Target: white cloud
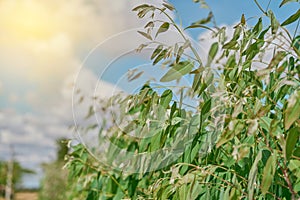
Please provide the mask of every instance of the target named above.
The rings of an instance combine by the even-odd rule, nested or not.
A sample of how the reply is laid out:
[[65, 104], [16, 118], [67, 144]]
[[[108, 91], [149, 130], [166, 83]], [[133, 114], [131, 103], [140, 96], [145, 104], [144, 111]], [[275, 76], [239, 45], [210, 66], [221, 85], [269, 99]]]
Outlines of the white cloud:
[[[0, 159], [9, 159], [9, 144], [14, 144], [18, 160], [27, 167], [36, 169], [39, 163], [55, 159], [55, 139], [59, 137], [73, 137], [69, 126], [74, 124], [72, 113], [72, 88], [74, 84], [74, 74], [79, 70], [82, 60], [94, 46], [111, 36], [127, 30], [143, 26], [145, 21], [137, 19], [136, 14], [130, 11], [134, 6], [143, 2], [136, 0], [132, 1], [106, 0], [75, 0], [71, 2], [58, 0], [47, 1], [31, 0], [27, 1], [9, 0], [2, 0], [0, 4], [0, 26], [2, 27], [0, 37], [0, 71], [0, 94], [4, 93], [5, 108], [0, 104]], [[75, 106], [78, 119], [83, 119], [91, 102], [91, 98], [95, 95], [106, 98], [121, 90], [112, 85], [98, 79], [98, 75], [93, 74], [89, 69], [81, 69], [81, 75], [76, 83], [81, 90], [86, 99], [80, 106]], [[121, 52], [135, 49], [143, 40], [142, 36], [138, 36], [131, 33], [107, 43], [101, 47], [106, 52], [113, 58]], [[21, 102], [24, 107], [31, 106], [28, 112], [20, 112], [17, 108], [13, 107], [16, 102]], [[94, 90], [98, 82], [98, 90]], [[165, 35], [165, 39], [172, 38]], [[101, 58], [98, 58], [97, 62], [101, 62]], [[160, 0], [153, 2], [159, 4]]]

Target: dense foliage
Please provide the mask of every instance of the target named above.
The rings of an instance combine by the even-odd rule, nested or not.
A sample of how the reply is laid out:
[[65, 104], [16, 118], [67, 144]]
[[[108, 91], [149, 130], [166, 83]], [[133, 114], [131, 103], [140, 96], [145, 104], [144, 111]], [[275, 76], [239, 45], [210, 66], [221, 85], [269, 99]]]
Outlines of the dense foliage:
[[44, 200], [63, 200], [67, 199], [68, 193], [71, 187], [68, 183], [68, 174], [67, 170], [63, 169], [64, 163], [65, 165], [64, 158], [65, 156], [68, 152], [68, 148], [66, 144], [67, 140], [65, 138], [61, 138], [56, 141], [57, 149], [56, 156], [56, 160], [52, 162], [48, 163], [44, 163], [42, 166], [44, 172], [44, 176], [41, 182], [41, 187], [39, 193], [39, 199]]
[[[300, 84], [300, 36], [289, 32], [286, 26], [299, 23], [300, 10], [294, 13], [283, 22], [279, 22], [271, 10], [265, 10], [255, 1], [262, 14], [253, 27], [248, 25], [244, 15], [235, 27], [232, 35], [227, 35], [226, 27], [215, 27], [213, 12], [208, 17], [198, 21], [184, 29], [175, 23], [167, 13], [176, 9], [167, 2], [158, 7], [146, 3], [133, 9], [140, 18], [150, 18], [144, 30], [139, 32], [150, 41], [137, 48], [141, 51], [148, 46], [156, 45], [152, 55], [153, 65], [167, 65], [169, 70], [159, 81], [164, 82], [178, 81], [183, 77], [192, 80], [192, 85], [171, 89], [158, 89], [149, 82], [142, 87], [139, 93], [126, 96], [115, 96], [105, 105], [101, 105], [105, 111], [111, 106], [119, 106], [117, 111], [111, 108], [112, 116], [117, 120], [99, 129], [99, 143], [104, 140], [109, 140], [108, 148], [101, 151], [101, 162], [93, 157], [83, 144], [73, 145], [67, 166], [71, 182], [77, 184], [70, 198], [77, 199], [203, 199], [300, 199], [300, 92], [299, 88]], [[211, 38], [215, 40], [205, 57], [200, 56], [184, 33], [186, 29], [203, 28], [211, 31]], [[183, 37], [184, 43], [177, 43], [171, 46], [157, 43], [156, 38], [161, 34], [166, 34], [172, 26]], [[158, 14], [165, 15], [170, 20], [165, 22], [151, 20]], [[197, 105], [184, 106], [185, 99], [196, 99]], [[298, 2], [284, 0], [280, 6], [290, 3], [299, 6]], [[145, 161], [141, 155], [154, 155]], [[179, 101], [173, 98], [178, 91], [180, 95]], [[81, 129], [97, 129], [93, 125]], [[208, 8], [204, 1], [200, 1], [203, 7]], [[164, 153], [154, 154], [163, 148]], [[178, 149], [183, 151], [176, 155]]]

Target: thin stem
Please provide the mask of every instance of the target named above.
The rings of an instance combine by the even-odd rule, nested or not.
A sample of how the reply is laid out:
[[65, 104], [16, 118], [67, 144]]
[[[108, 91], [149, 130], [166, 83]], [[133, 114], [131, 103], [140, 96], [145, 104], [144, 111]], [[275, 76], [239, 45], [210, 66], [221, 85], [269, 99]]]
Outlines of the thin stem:
[[[182, 31], [177, 25], [175, 22], [166, 12], [159, 8], [156, 9], [160, 10], [163, 14], [164, 13], [166, 17], [170, 20], [175, 28], [186, 42], [189, 40], [185, 37], [185, 36]], [[199, 64], [202, 66], [202, 62], [200, 57], [196, 50], [194, 48], [190, 43], [189, 46], [193, 53], [197, 59]]]
[[261, 11], [263, 14], [267, 15], [267, 14], [258, 2], [259, 1], [255, 0], [254, 1], [257, 6]]
[[269, 0], [266, 10], [267, 11], [268, 11], [270, 4], [272, 0]]
[[293, 40], [295, 38], [299, 27], [300, 19], [300, 17], [297, 22], [296, 28], [293, 36]]

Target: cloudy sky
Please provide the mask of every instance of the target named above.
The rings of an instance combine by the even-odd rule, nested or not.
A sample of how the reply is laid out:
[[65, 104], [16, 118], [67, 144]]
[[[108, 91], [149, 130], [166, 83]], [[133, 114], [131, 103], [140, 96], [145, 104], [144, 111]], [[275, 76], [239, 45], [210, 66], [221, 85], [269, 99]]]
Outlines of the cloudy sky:
[[[0, 25], [1, 29], [0, 42], [0, 159], [9, 159], [9, 144], [13, 145], [17, 160], [24, 166], [39, 171], [40, 164], [55, 159], [55, 139], [61, 137], [75, 137], [68, 127], [74, 124], [72, 110], [72, 90], [76, 79], [76, 85], [86, 97], [91, 97], [96, 87], [98, 96], [107, 97], [121, 90], [132, 93], [140, 83], [135, 81], [131, 86], [126, 80], [126, 74], [129, 70], [141, 65], [146, 68], [150, 63], [146, 56], [136, 54], [133, 50], [145, 40], [135, 32], [145, 25], [145, 21], [138, 19], [131, 9], [142, 1], [134, 0], [75, 0], [71, 1], [57, 0], [1, 0], [0, 5]], [[210, 5], [216, 16], [217, 23], [231, 25], [237, 22], [243, 12], [247, 17], [260, 15], [253, 1], [230, 0], [232, 1], [212, 1]], [[195, 21], [206, 16], [208, 12], [199, 8], [199, 5], [189, 1], [172, 0], [182, 20], [182, 25], [186, 26]], [[297, 9], [288, 5], [278, 12], [278, 2], [270, 6], [274, 10], [275, 14], [281, 21]], [[25, 185], [34, 187], [39, 184], [38, 176], [27, 178]], [[164, 40], [169, 42], [178, 41], [177, 34], [170, 33]], [[195, 30], [188, 34], [196, 40], [203, 32]], [[180, 18], [174, 14], [170, 13], [179, 24]], [[84, 111], [80, 112], [80, 109], [74, 109], [81, 115], [85, 115]], [[256, 19], [251, 19], [248, 24], [255, 23]], [[263, 1], [263, 7], [267, 7], [267, 1]], [[154, 76], [156, 71], [147, 73]], [[160, 0], [156, 0], [154, 4], [160, 4]], [[212, 42], [208, 40], [206, 45]], [[152, 77], [143, 77], [147, 79]]]

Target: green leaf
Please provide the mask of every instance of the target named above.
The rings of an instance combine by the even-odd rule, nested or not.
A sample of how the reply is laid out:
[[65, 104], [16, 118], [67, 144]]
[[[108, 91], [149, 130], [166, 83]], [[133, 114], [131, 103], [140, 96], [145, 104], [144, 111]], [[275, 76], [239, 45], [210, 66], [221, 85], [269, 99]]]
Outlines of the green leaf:
[[180, 46], [177, 53], [176, 58], [176, 63], [178, 63], [181, 57], [184, 52], [184, 48], [181, 46]]
[[206, 24], [210, 22], [213, 17], [213, 13], [211, 12], [209, 12], [208, 16], [205, 18], [195, 22], [190, 25], [195, 25]]
[[265, 195], [269, 189], [273, 180], [276, 169], [276, 164], [277, 158], [276, 153], [273, 153], [268, 159], [264, 168], [263, 172], [263, 176], [261, 186], [262, 194], [264, 194]]
[[255, 35], [259, 34], [261, 31], [263, 27], [262, 21], [262, 17], [261, 19], [260, 17], [256, 25], [254, 26], [253, 31]]
[[173, 95], [172, 91], [169, 89], [167, 90], [165, 90], [161, 96], [160, 103], [160, 104], [163, 108], [167, 108], [169, 105], [172, 99]]
[[300, 9], [298, 9], [298, 11], [294, 14], [292, 15], [281, 24], [281, 26], [285, 26], [294, 22], [299, 19], [300, 15]]
[[164, 22], [159, 28], [156, 34], [156, 38], [158, 35], [159, 34], [165, 32], [169, 29], [169, 25], [171, 25], [167, 22]]
[[132, 9], [132, 11], [137, 11], [143, 9], [147, 9], [145, 8], [153, 7], [147, 4], [143, 4], [141, 5], [140, 5]]
[[194, 24], [189, 26], [183, 29], [185, 30], [195, 28], [203, 28], [209, 30], [213, 32], [214, 32], [216, 31], [211, 28], [207, 26], [200, 24]]
[[139, 78], [144, 72], [145, 71], [142, 71], [138, 73], [132, 77], [128, 80], [130, 82]]
[[237, 41], [233, 40], [234, 41], [231, 41], [223, 45], [223, 49], [237, 49], [237, 43], [238, 45]]
[[216, 43], [213, 43], [210, 49], [208, 57], [208, 64], [209, 66], [215, 57], [218, 51], [218, 42], [214, 42]]
[[154, 22], [152, 21], [148, 22], [144, 27], [145, 28], [153, 28], [154, 26]]
[[175, 9], [175, 7], [169, 3], [163, 3], [162, 5], [167, 8], [171, 11], [174, 11]]
[[283, 0], [280, 5], [279, 7], [281, 7], [286, 4], [290, 2], [297, 2], [300, 0]]
[[282, 59], [284, 59], [286, 55], [286, 52], [282, 51], [279, 51], [272, 59], [268, 67], [270, 69], [273, 67], [278, 65]]
[[285, 111], [285, 119], [284, 123], [285, 127], [285, 130], [288, 130], [293, 123], [298, 119], [299, 119], [300, 115], [300, 91], [297, 91], [297, 90], [289, 97], [286, 110]]
[[162, 50], [163, 49], [163, 45], [158, 45], [157, 47], [153, 52], [151, 56], [151, 60], [155, 58]]
[[194, 64], [192, 62], [188, 61], [182, 61], [184, 62], [180, 62], [171, 68], [160, 80], [162, 82], [167, 82], [175, 80], [180, 78], [186, 74], [190, 73], [192, 70], [194, 66]]
[[159, 53], [159, 54], [153, 62], [153, 65], [155, 65], [164, 58], [167, 52], [167, 49], [164, 49], [164, 50]]
[[300, 58], [300, 35], [299, 35], [293, 39], [292, 46], [294, 50]]
[[210, 111], [211, 107], [211, 99], [207, 100], [209, 101], [206, 101], [202, 107], [201, 111], [201, 115], [204, 115]]
[[295, 149], [293, 152], [293, 155], [297, 157], [300, 157], [300, 147], [298, 147], [296, 148]]
[[290, 160], [288, 167], [290, 171], [295, 171], [300, 169], [300, 161], [298, 160]]
[[150, 34], [140, 31], [137, 31], [137, 32], [146, 38], [150, 40], [153, 40]]
[[300, 128], [296, 127], [297, 128], [294, 128], [288, 131], [288, 133], [285, 146], [285, 156], [287, 160], [289, 160], [294, 150], [295, 146], [299, 139], [300, 133]]
[[255, 185], [257, 184], [256, 182], [258, 170], [258, 163], [262, 158], [262, 151], [259, 151], [259, 152], [256, 157], [253, 163], [249, 173], [248, 182], [248, 199], [253, 199], [254, 195], [254, 190], [257, 186]]
[[270, 16], [271, 24], [271, 30], [272, 34], [275, 34], [277, 32], [279, 25], [279, 23], [276, 18], [273, 12], [271, 11], [273, 10], [269, 10], [268, 13], [269, 18]]
[[246, 23], [245, 15], [243, 14], [242, 14], [240, 22], [242, 25], [245, 25]]

